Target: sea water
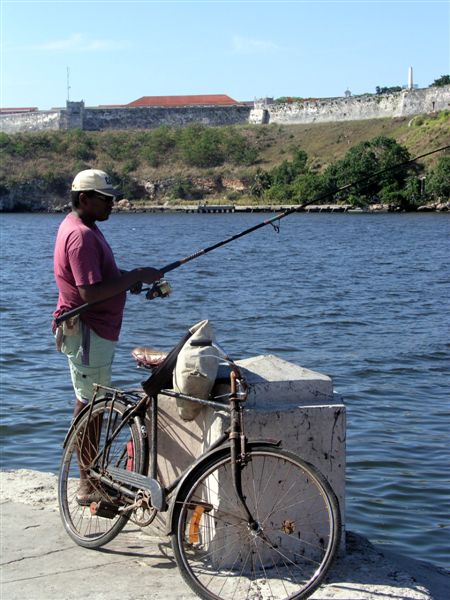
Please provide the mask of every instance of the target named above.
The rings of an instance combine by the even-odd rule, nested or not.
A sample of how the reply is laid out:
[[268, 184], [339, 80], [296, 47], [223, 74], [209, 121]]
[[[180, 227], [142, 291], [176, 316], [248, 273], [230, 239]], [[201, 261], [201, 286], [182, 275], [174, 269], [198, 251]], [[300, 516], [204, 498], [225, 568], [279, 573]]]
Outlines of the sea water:
[[[136, 388], [146, 375], [136, 370], [129, 353], [134, 346], [147, 345], [168, 350], [180, 339], [188, 326], [202, 319], [211, 319], [219, 341], [235, 359], [269, 353], [331, 376], [347, 407], [347, 527], [378, 543], [387, 544], [408, 555], [448, 567], [450, 563], [449, 535], [450, 347], [449, 338], [450, 214], [295, 214], [282, 221], [280, 234], [269, 226], [183, 266], [167, 275], [174, 289], [169, 299], [146, 301], [143, 296], [129, 296], [114, 368], [114, 384]], [[25, 214], [1, 215], [1, 321], [2, 469], [26, 468], [58, 472], [62, 442], [71, 418], [73, 398], [65, 356], [55, 352], [50, 326], [57, 295], [52, 272], [52, 257], [55, 234], [63, 215]], [[120, 267], [152, 266], [161, 267], [264, 220], [261, 214], [117, 214], [100, 225], [113, 249]]]

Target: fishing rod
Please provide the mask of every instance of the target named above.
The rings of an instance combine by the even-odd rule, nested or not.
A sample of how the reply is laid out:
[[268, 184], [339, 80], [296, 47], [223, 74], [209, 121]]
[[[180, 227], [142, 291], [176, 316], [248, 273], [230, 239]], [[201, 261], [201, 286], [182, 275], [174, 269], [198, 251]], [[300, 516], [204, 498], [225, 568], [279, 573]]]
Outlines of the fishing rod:
[[[166, 265], [159, 270], [163, 275], [193, 260], [257, 230], [268, 225], [272, 225], [277, 233], [279, 230], [279, 226], [273, 224], [296, 212], [300, 212], [306, 207], [363, 183], [367, 183], [374, 178], [385, 173], [402, 168], [420, 159], [442, 151], [450, 149], [450, 144], [400, 163], [387, 167], [375, 172], [368, 176], [360, 178], [330, 192], [323, 193], [312, 200], [290, 208], [276, 215], [234, 235], [185, 257]], [[152, 299], [159, 297], [167, 297], [171, 292], [170, 284], [166, 280], [162, 279], [153, 284], [151, 288], [141, 289], [146, 292], [146, 299]], [[66, 312], [55, 318], [55, 324], [58, 326], [65, 321], [80, 314], [89, 308], [103, 301], [87, 303]]]

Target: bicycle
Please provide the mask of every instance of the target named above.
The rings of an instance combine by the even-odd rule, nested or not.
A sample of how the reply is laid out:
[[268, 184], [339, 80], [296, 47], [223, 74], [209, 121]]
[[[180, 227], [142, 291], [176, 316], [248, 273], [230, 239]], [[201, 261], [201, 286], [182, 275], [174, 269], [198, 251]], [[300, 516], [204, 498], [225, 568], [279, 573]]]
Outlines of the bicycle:
[[[341, 523], [338, 501], [331, 487], [319, 470], [292, 452], [282, 449], [279, 442], [247, 439], [244, 428], [244, 407], [248, 388], [240, 368], [214, 343], [222, 361], [229, 369], [228, 405], [223, 398], [199, 399], [170, 389], [173, 371], [179, 351], [191, 335], [189, 331], [178, 344], [166, 355], [147, 349], [139, 359], [141, 366], [152, 369], [152, 375], [142, 384], [143, 390], [126, 391], [98, 386], [93, 400], [76, 418], [66, 436], [58, 484], [59, 506], [65, 530], [76, 543], [87, 548], [98, 548], [111, 541], [123, 528], [129, 519], [141, 526], [150, 525], [158, 511], [167, 512], [167, 532], [170, 536], [175, 559], [184, 580], [197, 595], [206, 600], [281, 600], [306, 598], [320, 585], [328, 571], [340, 543]], [[158, 481], [158, 460], [157, 443], [159, 394], [199, 403], [230, 414], [230, 427], [189, 468], [167, 486]], [[87, 475], [93, 490], [88, 502], [80, 502], [77, 495], [81, 471]]]

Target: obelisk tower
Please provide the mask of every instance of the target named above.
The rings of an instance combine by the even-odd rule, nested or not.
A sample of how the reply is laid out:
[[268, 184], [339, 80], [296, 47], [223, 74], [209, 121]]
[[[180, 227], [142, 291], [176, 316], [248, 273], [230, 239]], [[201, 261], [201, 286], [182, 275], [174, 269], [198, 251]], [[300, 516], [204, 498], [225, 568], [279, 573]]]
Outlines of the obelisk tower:
[[407, 88], [408, 90], [412, 90], [413, 88], [413, 70], [412, 66], [410, 66], [408, 72], [408, 83]]

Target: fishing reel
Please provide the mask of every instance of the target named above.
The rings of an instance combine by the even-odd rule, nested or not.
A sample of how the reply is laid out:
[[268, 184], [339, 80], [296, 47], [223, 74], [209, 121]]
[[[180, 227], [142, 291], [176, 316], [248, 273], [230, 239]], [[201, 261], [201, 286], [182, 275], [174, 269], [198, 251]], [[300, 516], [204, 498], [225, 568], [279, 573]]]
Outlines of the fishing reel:
[[172, 288], [168, 281], [164, 279], [155, 282], [151, 288], [147, 289], [146, 295], [146, 299], [151, 300], [159, 297], [162, 298], [168, 297], [172, 293]]

